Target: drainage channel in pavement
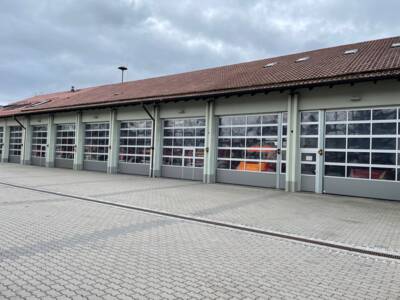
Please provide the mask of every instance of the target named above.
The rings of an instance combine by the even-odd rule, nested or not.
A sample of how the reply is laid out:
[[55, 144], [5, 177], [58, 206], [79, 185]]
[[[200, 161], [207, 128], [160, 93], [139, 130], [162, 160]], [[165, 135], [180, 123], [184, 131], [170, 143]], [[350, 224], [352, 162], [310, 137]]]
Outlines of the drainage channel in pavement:
[[341, 250], [367, 255], [385, 258], [400, 260], [400, 254], [376, 251], [367, 248], [363, 248], [342, 244], [329, 242], [321, 240], [311, 239], [304, 237], [265, 230], [246, 226], [216, 221], [184, 215], [182, 215], [156, 210], [117, 203], [77, 195], [73, 195], [25, 186], [2, 182], [0, 181], [1, 185], [42, 193], [64, 197], [116, 207], [162, 216], [188, 221], [205, 224], [247, 232], [290, 240], [310, 244]]

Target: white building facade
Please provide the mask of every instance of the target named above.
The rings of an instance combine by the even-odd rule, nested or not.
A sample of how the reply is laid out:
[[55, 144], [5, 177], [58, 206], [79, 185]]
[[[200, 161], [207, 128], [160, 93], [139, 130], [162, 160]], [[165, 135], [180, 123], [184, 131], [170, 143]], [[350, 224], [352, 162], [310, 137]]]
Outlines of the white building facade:
[[0, 153], [2, 162], [82, 170], [195, 180], [207, 183], [223, 183], [282, 189], [290, 192], [303, 191], [365, 197], [390, 200], [400, 200], [400, 80], [396, 78], [367, 79], [363, 80], [325, 84], [314, 86], [244, 91], [210, 96], [119, 104], [110, 103], [103, 106], [45, 112], [20, 112], [13, 115], [0, 117]]

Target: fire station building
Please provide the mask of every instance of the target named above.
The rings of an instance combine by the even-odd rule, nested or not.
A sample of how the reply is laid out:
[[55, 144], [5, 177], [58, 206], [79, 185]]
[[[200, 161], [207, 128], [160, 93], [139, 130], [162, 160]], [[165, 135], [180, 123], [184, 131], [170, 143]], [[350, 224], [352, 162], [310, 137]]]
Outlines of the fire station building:
[[2, 162], [60, 168], [172, 178], [201, 181], [205, 183], [224, 183], [299, 191], [336, 194], [394, 200], [400, 200], [400, 37], [394, 37], [209, 69], [136, 81], [79, 89], [37, 96], [0, 107], [0, 156]]

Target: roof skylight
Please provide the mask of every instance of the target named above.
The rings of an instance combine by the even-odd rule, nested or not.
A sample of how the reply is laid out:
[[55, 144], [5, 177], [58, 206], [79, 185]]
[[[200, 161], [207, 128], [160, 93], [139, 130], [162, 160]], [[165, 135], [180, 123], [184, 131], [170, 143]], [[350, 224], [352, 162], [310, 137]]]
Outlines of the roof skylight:
[[26, 106], [29, 107], [34, 107], [42, 105], [47, 103], [51, 101], [52, 100], [45, 100], [40, 102], [34, 103], [33, 104]]
[[356, 54], [358, 51], [358, 49], [350, 49], [348, 50], [347, 50], [343, 53], [347, 55], [350, 54]]
[[392, 44], [391, 47], [394, 48], [399, 48], [400, 46], [400, 42], [396, 42]]
[[295, 62], [301, 62], [309, 60], [311, 58], [308, 56], [304, 57], [302, 57], [296, 60]]
[[264, 68], [268, 68], [276, 65], [278, 63], [276, 62], [269, 62], [271, 63], [266, 63], [268, 64], [264, 65]]

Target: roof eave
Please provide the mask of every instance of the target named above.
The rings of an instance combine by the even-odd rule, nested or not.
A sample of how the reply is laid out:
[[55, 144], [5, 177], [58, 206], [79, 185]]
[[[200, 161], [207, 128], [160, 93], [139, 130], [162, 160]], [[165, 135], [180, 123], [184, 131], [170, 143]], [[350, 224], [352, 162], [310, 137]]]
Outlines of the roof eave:
[[45, 109], [27, 110], [5, 116], [0, 116], [2, 118], [23, 115], [28, 115], [48, 113], [65, 112], [98, 108], [106, 108], [124, 105], [135, 105], [145, 103], [158, 103], [195, 100], [205, 99], [209, 99], [227, 96], [261, 93], [277, 91], [287, 91], [294, 92], [299, 89], [326, 86], [373, 81], [379, 80], [400, 79], [400, 69], [395, 70], [390, 70], [371, 73], [355, 74], [331, 78], [319, 78], [303, 81], [287, 82], [270, 85], [252, 86], [235, 89], [227, 89], [188, 94], [162, 96], [131, 99], [133, 98], [122, 99], [115, 101], [109, 101], [70, 106], [65, 106]]

